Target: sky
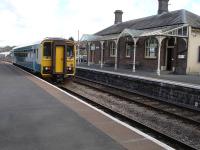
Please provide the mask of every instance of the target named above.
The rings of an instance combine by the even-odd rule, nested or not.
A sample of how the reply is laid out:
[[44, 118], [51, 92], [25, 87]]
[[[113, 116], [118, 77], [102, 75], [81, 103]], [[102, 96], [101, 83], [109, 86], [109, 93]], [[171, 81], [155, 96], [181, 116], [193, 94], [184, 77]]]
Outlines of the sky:
[[[73, 37], [76, 41], [78, 38], [78, 30], [80, 34], [80, 39], [83, 34], [92, 34], [97, 32], [105, 28], [114, 24], [114, 10], [123, 10], [123, 21], [126, 21], [139, 18], [157, 14], [158, 6], [158, 0], [0, 0], [0, 46], [12, 45], [20, 45], [30, 43], [41, 40], [46, 37], [61, 37], [66, 38]], [[181, 9], [185, 9], [197, 14], [200, 15], [200, 0], [169, 0], [169, 11]]]

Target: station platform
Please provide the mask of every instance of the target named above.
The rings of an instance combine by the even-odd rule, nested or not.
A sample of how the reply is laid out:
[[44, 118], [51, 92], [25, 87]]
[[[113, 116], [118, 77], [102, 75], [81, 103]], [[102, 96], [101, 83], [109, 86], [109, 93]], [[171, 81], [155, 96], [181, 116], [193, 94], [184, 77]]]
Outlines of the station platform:
[[9, 63], [0, 62], [0, 131], [0, 149], [3, 150], [77, 150], [144, 150], [154, 150], [173, 149], [165, 144], [121, 122], [115, 119], [101, 111], [89, 105], [65, 92], [30, 74], [25, 72]]
[[199, 87], [200, 89], [200, 74], [198, 75], [179, 75], [173, 74], [167, 71], [161, 71], [161, 75], [159, 76], [155, 73], [157, 72], [150, 72], [146, 71], [136, 70], [136, 72], [132, 72], [132, 69], [125, 69], [119, 68], [116, 70], [114, 70], [114, 67], [105, 66], [102, 68], [100, 68], [100, 65], [96, 64], [92, 64], [89, 66], [85, 63], [79, 63], [81, 64], [77, 65], [78, 67], [83, 68], [90, 69], [94, 69], [100, 71], [105, 71], [109, 72], [126, 76], [126, 75], [138, 78], [141, 78], [149, 80], [158, 81], [174, 84], [177, 84], [185, 86], [189, 85], [191, 87]]

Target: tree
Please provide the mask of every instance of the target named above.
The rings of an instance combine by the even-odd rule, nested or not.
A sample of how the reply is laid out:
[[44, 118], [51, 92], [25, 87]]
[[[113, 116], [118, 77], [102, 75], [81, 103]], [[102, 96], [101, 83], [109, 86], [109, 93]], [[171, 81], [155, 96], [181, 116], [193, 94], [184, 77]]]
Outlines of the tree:
[[15, 46], [7, 46], [3, 47], [0, 47], [0, 52], [7, 52], [13, 49]]
[[69, 37], [69, 40], [74, 41], [74, 38], [73, 37]]

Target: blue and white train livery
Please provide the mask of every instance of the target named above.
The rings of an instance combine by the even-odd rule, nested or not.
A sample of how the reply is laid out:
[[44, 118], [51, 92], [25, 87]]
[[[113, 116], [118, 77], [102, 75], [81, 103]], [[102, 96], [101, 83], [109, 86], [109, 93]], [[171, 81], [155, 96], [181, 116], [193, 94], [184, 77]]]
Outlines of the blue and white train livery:
[[29, 45], [24, 46], [16, 47], [12, 50], [13, 52], [13, 63], [17, 65], [28, 69], [34, 72], [35, 73], [39, 73], [43, 76], [42, 77], [46, 78], [51, 77], [49, 78], [63, 79], [67, 77], [74, 76], [75, 74], [75, 67], [76, 63], [75, 58], [76, 58], [75, 45], [73, 41], [68, 40], [60, 38], [46, 38], [40, 42]]

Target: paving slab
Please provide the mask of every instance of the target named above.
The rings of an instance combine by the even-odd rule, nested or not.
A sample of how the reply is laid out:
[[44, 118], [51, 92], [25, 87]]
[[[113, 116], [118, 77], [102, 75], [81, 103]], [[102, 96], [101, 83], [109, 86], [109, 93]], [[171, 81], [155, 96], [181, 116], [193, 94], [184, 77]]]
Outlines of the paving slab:
[[172, 149], [172, 148], [163, 143], [142, 134], [131, 129], [98, 110], [73, 97], [59, 89], [29, 74], [22, 71], [18, 68], [10, 64], [0, 62], [0, 121], [0, 149], [5, 150], [72, 150], [142, 150], [146, 149], [151, 150], [155, 150]]
[[81, 117], [61, 103], [54, 97], [37, 85], [27, 78], [28, 75], [18, 72], [15, 67], [9, 64], [0, 63], [0, 123], [0, 149], [3, 150], [73, 150], [122, 150], [126, 149], [114, 140], [91, 124], [86, 120]]

